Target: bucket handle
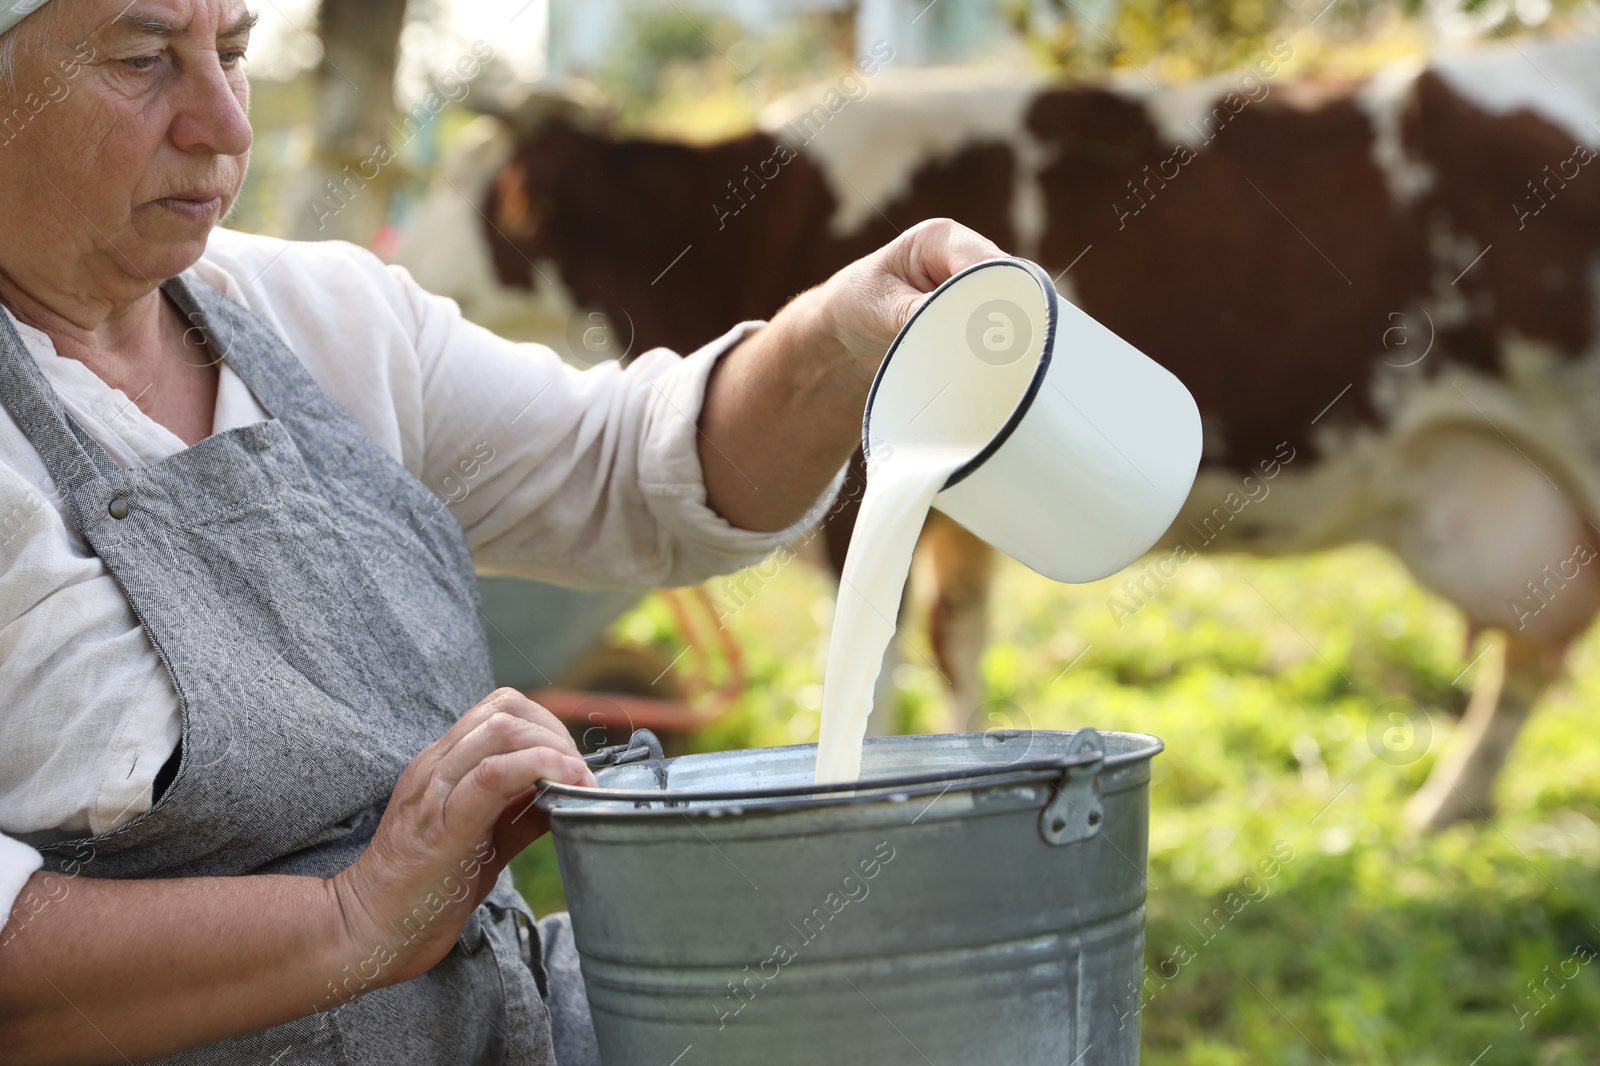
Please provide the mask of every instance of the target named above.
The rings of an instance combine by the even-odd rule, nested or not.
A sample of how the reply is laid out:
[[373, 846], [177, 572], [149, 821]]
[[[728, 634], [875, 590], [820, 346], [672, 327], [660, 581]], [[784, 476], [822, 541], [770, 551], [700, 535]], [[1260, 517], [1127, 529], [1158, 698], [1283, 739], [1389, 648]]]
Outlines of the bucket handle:
[[1043, 839], [1052, 846], [1060, 846], [1085, 840], [1097, 835], [1104, 816], [1100, 779], [1105, 759], [1105, 746], [1102, 736], [1094, 728], [1082, 727], [1076, 731], [1065, 753], [1070, 761], [1063, 767], [1059, 780], [1050, 783], [1055, 795], [1040, 814], [1039, 828]]
[[[646, 730], [638, 730], [628, 744], [599, 750], [585, 758], [592, 767], [619, 765], [658, 759], [653, 771], [659, 788], [651, 791], [568, 785], [544, 780], [534, 801], [549, 810], [557, 798], [593, 802], [625, 802], [641, 807], [649, 805], [684, 806], [694, 802], [731, 801], [813, 797], [847, 792], [856, 800], [903, 789], [968, 781], [1051, 780], [1058, 790], [1067, 787], [1068, 802], [1059, 792], [1045, 813], [1058, 806], [1064, 813], [1062, 830], [1051, 831], [1055, 818], [1041, 822], [1041, 833], [1049, 837], [1064, 834], [1061, 844], [1094, 835], [1103, 817], [1097, 776], [1104, 770], [1147, 759], [1163, 749], [1158, 739], [1144, 749], [1106, 756], [1103, 737], [1089, 726], [1076, 730], [1066, 752], [1057, 756], [996, 766], [972, 766], [864, 779], [853, 782], [810, 783], [781, 786], [699, 789], [674, 789], [665, 787], [665, 767], [647, 743], [655, 737]], [[1080, 778], [1087, 781], [1091, 790], [1087, 797], [1081, 792]]]

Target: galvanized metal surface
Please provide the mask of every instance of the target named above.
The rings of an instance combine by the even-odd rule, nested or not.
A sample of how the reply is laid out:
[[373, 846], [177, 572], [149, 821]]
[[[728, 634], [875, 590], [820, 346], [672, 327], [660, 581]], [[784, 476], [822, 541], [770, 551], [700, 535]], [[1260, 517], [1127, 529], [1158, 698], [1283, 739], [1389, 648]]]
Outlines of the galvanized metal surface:
[[[1010, 1066], [1123, 1066], [1137, 1062], [1150, 761], [1160, 742], [1140, 734], [1081, 731], [899, 737], [868, 740], [861, 787], [853, 794], [734, 799], [639, 807], [631, 800], [549, 797], [555, 842], [602, 1053], [609, 1066], [721, 1064], [923, 1066], [994, 1063]], [[666, 784], [675, 792], [808, 783], [816, 749], [808, 745], [668, 759]], [[640, 792], [659, 788], [656, 759], [599, 770], [602, 786]], [[876, 790], [870, 779], [944, 771], [947, 780]], [[995, 770], [983, 777], [948, 777], [976, 766]], [[1055, 760], [1068, 768], [1017, 770]]]

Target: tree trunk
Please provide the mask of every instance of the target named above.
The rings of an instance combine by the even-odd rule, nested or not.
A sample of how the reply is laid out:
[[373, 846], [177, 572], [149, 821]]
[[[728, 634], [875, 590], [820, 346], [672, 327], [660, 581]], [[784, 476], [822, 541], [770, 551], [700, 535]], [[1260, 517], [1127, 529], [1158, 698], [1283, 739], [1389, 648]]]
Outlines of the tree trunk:
[[317, 71], [317, 109], [310, 163], [290, 184], [289, 236], [296, 239], [345, 239], [370, 247], [374, 234], [388, 219], [397, 164], [388, 158], [390, 124], [395, 115], [395, 74], [407, 0], [320, 0], [319, 27], [323, 56]]

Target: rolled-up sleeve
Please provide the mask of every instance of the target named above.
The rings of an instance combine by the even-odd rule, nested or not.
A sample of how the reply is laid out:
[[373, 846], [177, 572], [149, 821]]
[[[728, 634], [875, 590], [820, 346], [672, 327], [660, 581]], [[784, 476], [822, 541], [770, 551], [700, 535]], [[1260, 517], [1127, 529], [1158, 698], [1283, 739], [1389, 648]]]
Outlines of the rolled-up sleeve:
[[428, 294], [399, 267], [392, 267], [415, 313], [424, 427], [421, 480], [445, 500], [463, 528], [479, 569], [577, 585], [667, 586], [690, 584], [755, 563], [814, 524], [843, 483], [843, 467], [795, 525], [772, 533], [736, 529], [708, 506], [700, 455], [699, 414], [715, 362], [763, 323], [744, 322], [685, 358], [662, 348], [645, 352], [625, 368], [612, 362], [581, 370], [567, 365], [547, 346], [508, 341], [464, 319], [453, 300]]
[[[42, 858], [39, 852], [26, 844], [4, 835], [0, 835], [0, 946], [9, 939], [5, 927], [29, 878], [42, 867]], [[13, 929], [10, 935], [15, 935], [17, 930]]]

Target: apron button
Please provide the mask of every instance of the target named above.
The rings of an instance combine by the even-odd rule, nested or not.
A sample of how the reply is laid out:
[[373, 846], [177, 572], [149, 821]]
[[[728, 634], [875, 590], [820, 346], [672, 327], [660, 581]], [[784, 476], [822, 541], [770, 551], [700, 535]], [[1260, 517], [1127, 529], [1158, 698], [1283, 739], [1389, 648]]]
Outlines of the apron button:
[[108, 508], [108, 512], [112, 518], [120, 520], [126, 517], [129, 511], [128, 500], [121, 498], [116, 498], [110, 501]]

